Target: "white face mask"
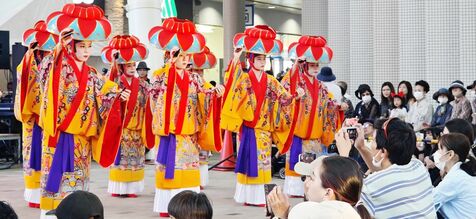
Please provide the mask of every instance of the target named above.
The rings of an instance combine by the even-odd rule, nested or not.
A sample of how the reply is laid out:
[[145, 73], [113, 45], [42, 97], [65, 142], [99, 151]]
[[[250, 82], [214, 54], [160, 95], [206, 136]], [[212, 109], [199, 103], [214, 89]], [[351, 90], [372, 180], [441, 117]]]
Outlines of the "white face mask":
[[367, 104], [368, 103], [370, 103], [372, 98], [369, 94], [368, 96], [364, 96], [362, 97], [362, 101]]
[[442, 97], [438, 97], [438, 101], [440, 104], [441, 105], [446, 104], [448, 102], [448, 98], [444, 96], [440, 96]]
[[380, 161], [376, 160], [380, 154], [381, 153], [380, 149], [374, 157], [373, 155], [372, 163], [375, 167], [380, 168], [381, 168], [383, 160], [383, 158], [380, 159]]
[[424, 97], [424, 93], [420, 91], [416, 91], [418, 92], [414, 92], [414, 95], [417, 100], [422, 100]]
[[446, 155], [446, 153], [442, 155], [438, 149], [433, 155], [435, 165], [438, 169], [443, 170], [444, 170], [445, 164], [446, 166], [446, 161], [442, 161], [441, 158], [442, 156]]

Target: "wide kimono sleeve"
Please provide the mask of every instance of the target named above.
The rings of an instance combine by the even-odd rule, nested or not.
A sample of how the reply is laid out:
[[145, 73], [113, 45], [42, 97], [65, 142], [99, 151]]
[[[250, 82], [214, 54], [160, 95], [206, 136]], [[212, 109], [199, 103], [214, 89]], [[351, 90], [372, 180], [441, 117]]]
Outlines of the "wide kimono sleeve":
[[92, 148], [93, 150], [93, 157], [101, 166], [106, 167], [110, 166], [114, 161], [118, 151], [123, 129], [123, 112], [121, 106], [121, 102], [118, 96], [118, 85], [111, 81], [100, 75], [96, 74], [94, 86], [94, 91], [97, 109], [99, 117], [98, 120], [98, 127], [99, 135], [93, 138]]
[[334, 140], [336, 131], [340, 129], [341, 124], [338, 107], [333, 100], [332, 94], [327, 91], [328, 90], [324, 88], [322, 91], [323, 95], [322, 100], [325, 102], [320, 105], [324, 108], [323, 125], [323, 132], [321, 138], [321, 144], [325, 145], [327, 148]]
[[230, 71], [235, 72], [232, 76], [228, 73], [229, 76], [225, 88], [224, 102], [223, 107], [221, 111], [221, 117], [220, 126], [222, 129], [234, 132], [239, 132], [243, 121], [252, 121], [254, 118], [254, 111], [255, 101], [252, 96], [252, 91], [251, 82], [249, 78], [247, 73], [242, 72], [238, 66], [234, 68], [230, 68]]
[[146, 143], [146, 147], [150, 149], [154, 148], [159, 143], [157, 135], [160, 133], [156, 130], [154, 132], [154, 121], [156, 124], [159, 120], [158, 117], [163, 115], [154, 115], [153, 112], [157, 112], [157, 104], [158, 98], [163, 98], [159, 95], [161, 92], [161, 90], [165, 89], [166, 85], [165, 84], [166, 76], [170, 68], [170, 64], [167, 63], [165, 66], [155, 71], [153, 75], [151, 83], [148, 87], [147, 91], [147, 95], [145, 108], [143, 125], [141, 133], [142, 137]]
[[203, 81], [201, 77], [196, 74], [193, 74], [199, 88], [198, 99], [198, 104], [200, 115], [199, 120], [200, 118], [199, 125], [200, 125], [198, 133], [198, 143], [202, 150], [213, 151], [217, 152], [221, 150], [221, 141], [222, 143], [221, 134], [220, 124], [221, 102], [221, 97], [218, 97], [213, 89], [213, 85], [207, 82]]
[[273, 101], [272, 112], [272, 139], [278, 148], [280, 153], [286, 153], [290, 146], [285, 144], [289, 136], [293, 134], [291, 129], [292, 124], [295, 105], [295, 100], [293, 95], [282, 85], [274, 78], [271, 78], [272, 91], [273, 93], [272, 98], [276, 98], [276, 101]]
[[27, 99], [32, 98], [28, 94], [29, 80], [30, 68], [36, 68], [36, 65], [34, 63], [34, 59], [32, 55], [28, 56], [28, 52], [23, 58], [21, 62], [17, 67], [17, 85], [15, 94], [14, 109], [14, 114], [16, 119], [21, 122], [26, 122], [26, 114], [32, 114], [26, 112], [29, 107], [27, 105], [32, 102]]

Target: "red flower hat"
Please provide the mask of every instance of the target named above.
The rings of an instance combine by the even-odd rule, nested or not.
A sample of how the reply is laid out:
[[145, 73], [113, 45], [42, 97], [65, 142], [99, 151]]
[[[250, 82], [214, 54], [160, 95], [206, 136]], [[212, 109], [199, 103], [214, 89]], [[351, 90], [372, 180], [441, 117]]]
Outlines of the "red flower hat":
[[200, 33], [196, 31], [196, 27], [192, 22], [188, 20], [184, 20], [173, 17], [165, 19], [162, 26], [158, 26], [154, 27], [150, 30], [148, 35], [149, 41], [160, 49], [170, 51], [175, 48], [181, 49], [183, 52], [190, 53], [198, 53], [202, 51], [205, 45], [205, 40], [204, 36]]
[[213, 68], [216, 64], [216, 58], [214, 54], [212, 53], [211, 52], [207, 46], [205, 46], [202, 52], [193, 54], [191, 58], [191, 61], [194, 69], [208, 69]]
[[332, 49], [327, 46], [327, 42], [325, 38], [320, 36], [311, 36], [305, 35], [301, 36], [298, 42], [295, 42], [290, 45], [288, 51], [290, 59], [296, 59], [300, 57], [306, 57], [306, 62], [321, 63], [328, 63], [332, 60], [333, 54]]
[[73, 39], [80, 40], [100, 41], [105, 40], [110, 36], [112, 28], [111, 24], [104, 15], [104, 11], [99, 7], [95, 5], [86, 4], [80, 3], [82, 4], [66, 4], [61, 11], [54, 12], [48, 16], [47, 23], [48, 30], [53, 33], [58, 34], [63, 30], [67, 28], [70, 28], [74, 30]]
[[245, 52], [268, 55], [268, 54], [275, 55], [280, 55], [282, 51], [283, 45], [281, 41], [276, 39], [276, 34], [275, 30], [270, 27], [266, 25], [257, 25], [254, 27], [246, 29], [244, 33], [240, 33], [236, 34], [233, 41], [235, 48], [243, 48]]
[[137, 37], [129, 35], [116, 35], [109, 43], [109, 45], [104, 48], [101, 53], [101, 57], [104, 63], [111, 63], [113, 60], [113, 53], [112, 55], [113, 50], [118, 50], [119, 54], [117, 61], [120, 64], [124, 64], [130, 62], [137, 62], [146, 59], [148, 55], [148, 51], [144, 44], [140, 43], [140, 41]]
[[46, 24], [44, 20], [41, 20], [36, 23], [32, 29], [27, 29], [23, 34], [23, 45], [28, 47], [31, 43], [36, 42], [38, 42], [38, 46], [40, 50], [50, 51], [54, 48], [58, 41], [58, 35], [53, 34], [47, 31]]

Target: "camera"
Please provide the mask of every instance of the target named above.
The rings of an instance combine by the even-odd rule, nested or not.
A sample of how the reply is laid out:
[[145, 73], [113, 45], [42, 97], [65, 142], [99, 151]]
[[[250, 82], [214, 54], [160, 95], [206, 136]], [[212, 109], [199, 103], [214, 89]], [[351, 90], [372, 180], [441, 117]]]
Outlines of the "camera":
[[356, 140], [358, 134], [357, 133], [357, 128], [355, 127], [349, 127], [347, 128], [346, 129], [346, 130], [348, 134], [350, 139], [352, 140]]

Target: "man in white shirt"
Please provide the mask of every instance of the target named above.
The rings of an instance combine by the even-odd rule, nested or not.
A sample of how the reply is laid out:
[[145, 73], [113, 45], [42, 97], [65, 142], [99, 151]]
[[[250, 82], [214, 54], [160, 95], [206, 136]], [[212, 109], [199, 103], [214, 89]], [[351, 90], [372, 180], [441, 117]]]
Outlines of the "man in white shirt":
[[420, 80], [415, 83], [415, 87], [414, 94], [416, 102], [411, 105], [408, 114], [406, 118], [406, 122], [412, 124], [415, 131], [419, 131], [422, 129], [430, 127], [431, 122], [433, 113], [433, 107], [431, 102], [431, 98], [428, 98], [426, 94], [429, 92], [430, 88], [429, 84], [425, 80]]
[[320, 72], [317, 76], [317, 79], [322, 82], [333, 95], [333, 100], [339, 105], [341, 105], [342, 99], [342, 93], [341, 89], [336, 83], [336, 77], [333, 73], [332, 69], [329, 67], [323, 67]]

